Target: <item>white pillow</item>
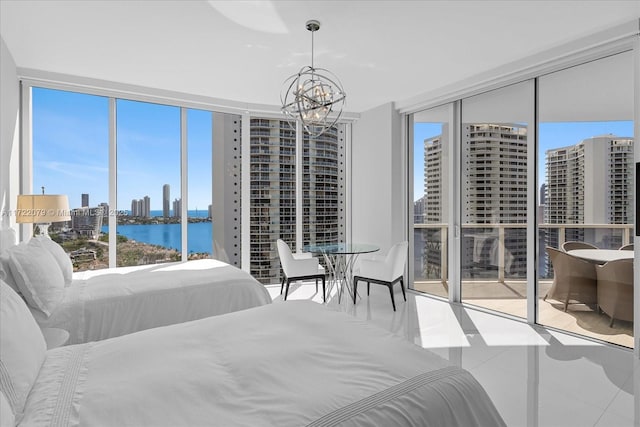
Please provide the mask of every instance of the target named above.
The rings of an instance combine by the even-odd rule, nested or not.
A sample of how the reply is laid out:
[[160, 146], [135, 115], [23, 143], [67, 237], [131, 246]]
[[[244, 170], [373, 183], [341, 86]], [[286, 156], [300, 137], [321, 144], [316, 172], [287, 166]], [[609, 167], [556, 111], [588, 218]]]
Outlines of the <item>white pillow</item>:
[[16, 245], [17, 241], [16, 238], [15, 229], [9, 228], [0, 230], [0, 253]]
[[69, 256], [59, 244], [47, 237], [43, 236], [38, 236], [31, 239], [30, 244], [35, 244], [40, 246], [49, 251], [60, 267], [65, 281], [65, 285], [71, 285], [73, 273], [73, 265]]
[[46, 342], [40, 329], [25, 303], [4, 281], [0, 280], [0, 390], [7, 400], [16, 419], [20, 419], [22, 414], [27, 397], [35, 381], [45, 357], [46, 349]]
[[23, 242], [13, 248], [9, 251], [10, 263], [10, 268], [19, 290], [30, 306], [42, 311], [48, 318], [64, 297], [65, 288], [64, 277], [57, 262], [47, 250], [36, 244], [27, 244]]
[[10, 259], [9, 255], [10, 253], [10, 249], [0, 253], [0, 279], [4, 280], [15, 292], [20, 293], [20, 292], [14, 278], [10, 268]]

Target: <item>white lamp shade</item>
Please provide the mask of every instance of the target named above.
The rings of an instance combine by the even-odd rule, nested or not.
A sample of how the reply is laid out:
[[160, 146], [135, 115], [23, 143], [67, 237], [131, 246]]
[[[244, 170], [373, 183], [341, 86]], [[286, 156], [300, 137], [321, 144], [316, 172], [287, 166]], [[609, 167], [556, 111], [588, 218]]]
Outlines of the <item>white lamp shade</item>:
[[67, 221], [71, 220], [68, 199], [67, 195], [18, 195], [16, 214], [16, 223], [50, 223], [54, 222]]

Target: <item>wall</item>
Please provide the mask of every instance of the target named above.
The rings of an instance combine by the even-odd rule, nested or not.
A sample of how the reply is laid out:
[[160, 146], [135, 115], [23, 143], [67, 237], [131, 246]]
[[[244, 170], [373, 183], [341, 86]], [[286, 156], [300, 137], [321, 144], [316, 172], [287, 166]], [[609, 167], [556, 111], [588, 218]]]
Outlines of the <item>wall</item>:
[[353, 126], [351, 194], [352, 198], [352, 241], [358, 243], [370, 243], [379, 245], [384, 252], [396, 242], [406, 239], [406, 192], [403, 165], [406, 154], [401, 138], [402, 132], [400, 118], [392, 102], [361, 113], [360, 118]]
[[19, 85], [15, 62], [3, 39], [0, 36], [0, 210], [2, 214], [0, 221], [0, 228], [15, 227], [15, 217], [9, 214], [14, 212], [19, 186]]

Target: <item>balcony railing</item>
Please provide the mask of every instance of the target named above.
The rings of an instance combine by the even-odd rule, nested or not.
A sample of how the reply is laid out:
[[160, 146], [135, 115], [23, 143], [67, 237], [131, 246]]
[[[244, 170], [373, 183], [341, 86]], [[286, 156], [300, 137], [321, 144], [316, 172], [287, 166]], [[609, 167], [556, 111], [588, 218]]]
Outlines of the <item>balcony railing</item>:
[[[529, 246], [525, 240], [527, 223], [498, 223], [461, 225], [461, 237], [467, 240], [462, 243], [462, 264], [463, 271], [486, 267], [496, 272], [496, 280], [504, 283], [506, 277], [520, 274], [523, 280], [526, 276], [526, 248]], [[630, 243], [634, 224], [545, 224], [538, 224], [538, 240], [542, 238], [541, 232], [545, 233], [546, 242], [542, 241], [540, 246], [542, 256], [546, 256], [543, 245], [549, 244], [559, 248], [567, 240], [585, 240], [595, 244], [602, 248], [615, 248]], [[420, 230], [433, 230], [427, 235], [423, 234], [421, 238], [425, 243], [419, 248], [419, 242], [415, 243], [416, 250], [420, 250], [421, 254], [415, 253], [415, 262], [423, 262], [426, 277], [420, 277], [416, 274], [415, 281], [432, 280], [448, 281], [448, 257], [447, 244], [450, 225], [441, 223], [430, 223], [426, 224], [414, 224], [414, 235]], [[482, 259], [486, 255], [475, 250], [487, 239], [491, 239], [492, 260]], [[584, 238], [598, 236], [603, 240], [601, 242], [591, 241]], [[481, 259], [474, 259], [477, 254]]]

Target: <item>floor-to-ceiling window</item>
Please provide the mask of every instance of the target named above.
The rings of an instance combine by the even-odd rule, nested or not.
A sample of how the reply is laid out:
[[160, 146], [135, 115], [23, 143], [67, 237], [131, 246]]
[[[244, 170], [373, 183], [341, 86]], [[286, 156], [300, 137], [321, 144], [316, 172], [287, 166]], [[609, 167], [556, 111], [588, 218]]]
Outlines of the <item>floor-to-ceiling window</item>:
[[117, 266], [136, 265], [181, 260], [181, 226], [182, 199], [181, 190], [181, 132], [180, 107], [171, 106], [119, 99], [116, 103], [117, 179], [117, 209], [129, 209], [128, 214], [119, 216], [117, 230], [118, 235], [117, 256]]
[[527, 256], [533, 256], [533, 246], [527, 239], [528, 206], [527, 201], [528, 176], [532, 166], [528, 153], [534, 142], [533, 136], [534, 81], [528, 81], [470, 97], [462, 100], [461, 127], [461, 257], [462, 301], [525, 318], [527, 311]]
[[448, 269], [448, 238], [450, 231], [448, 220], [451, 185], [449, 181], [449, 160], [454, 142], [450, 140], [450, 114], [451, 106], [447, 105], [418, 112], [412, 115], [413, 129], [413, 177], [412, 181], [413, 193], [413, 272], [414, 280], [413, 285], [416, 290], [443, 297], [448, 297], [449, 280]]
[[[345, 240], [347, 186], [346, 125], [338, 124], [318, 138], [303, 137], [299, 142], [291, 122], [272, 117], [264, 118], [247, 114], [249, 156], [242, 157], [242, 115], [115, 97], [108, 93], [98, 96], [25, 85], [25, 97], [33, 107], [33, 157], [25, 160], [25, 167], [33, 169], [32, 186], [27, 191], [67, 194], [75, 213], [73, 222], [52, 225], [53, 237], [62, 242], [69, 252], [77, 249], [86, 262], [75, 269], [89, 269], [193, 259], [212, 256], [240, 267], [242, 234], [249, 235], [249, 267], [252, 274], [265, 283], [280, 281], [280, 266], [275, 245], [276, 238], [284, 238], [294, 250], [299, 250], [296, 243], [325, 243]], [[249, 171], [248, 224], [243, 230], [242, 183], [243, 166]], [[110, 245], [116, 256], [109, 260]]]
[[[618, 249], [632, 243], [635, 209], [634, 190], [633, 54], [626, 51], [558, 70], [518, 83], [460, 99], [460, 117], [451, 124], [460, 130], [459, 138], [454, 138], [454, 151], [460, 149], [460, 160], [453, 165], [455, 176], [460, 176], [460, 231], [447, 242], [459, 244], [460, 280], [445, 282], [455, 291], [447, 293], [456, 301], [458, 289], [462, 302], [523, 318], [556, 328], [627, 346], [633, 346], [633, 296], [632, 246], [624, 254]], [[412, 113], [410, 124], [414, 137], [413, 154], [413, 224], [415, 247], [410, 266], [413, 272], [415, 289], [442, 296], [447, 294], [442, 288], [439, 293], [421, 283], [426, 275], [424, 268], [426, 244], [420, 241], [418, 224], [426, 214], [430, 187], [437, 188], [443, 176], [428, 173], [427, 140], [439, 141], [437, 132], [424, 138], [420, 134], [418, 117], [429, 110]], [[551, 260], [547, 246], [583, 259], [566, 274], [556, 274], [567, 262]], [[570, 240], [595, 246], [599, 254], [572, 252], [563, 245]], [[627, 258], [626, 263], [606, 265], [609, 258]], [[425, 176], [424, 192], [420, 193], [417, 181]], [[569, 291], [559, 291], [566, 282], [572, 285]], [[448, 210], [457, 206], [449, 200]]]
[[62, 194], [68, 196], [72, 219], [68, 222], [52, 224], [49, 230], [51, 238], [60, 243], [70, 255], [76, 270], [108, 268], [109, 264], [106, 236], [101, 236], [100, 231], [109, 213], [109, 101], [106, 97], [42, 88], [32, 88], [32, 143], [33, 194]]
[[212, 112], [203, 110], [187, 109], [187, 125], [188, 203], [187, 212], [188, 218], [187, 231], [187, 245], [188, 259], [196, 259], [209, 256], [213, 253], [212, 220], [213, 216], [212, 193], [212, 161], [213, 129]]
[[[632, 242], [635, 207], [634, 202], [633, 71], [631, 52], [626, 52], [541, 76], [539, 80], [539, 116], [538, 181], [540, 215], [538, 237], [540, 249], [538, 271], [539, 323], [631, 347], [633, 343], [633, 322], [632, 277], [623, 278], [624, 264], [611, 264], [604, 269], [605, 260], [579, 260], [572, 253], [550, 256], [545, 247], [562, 250], [566, 242], [576, 241], [586, 243], [601, 249], [615, 249]], [[621, 274], [616, 281], [606, 280], [606, 270], [612, 267]], [[571, 275], [564, 274], [567, 265]]]

